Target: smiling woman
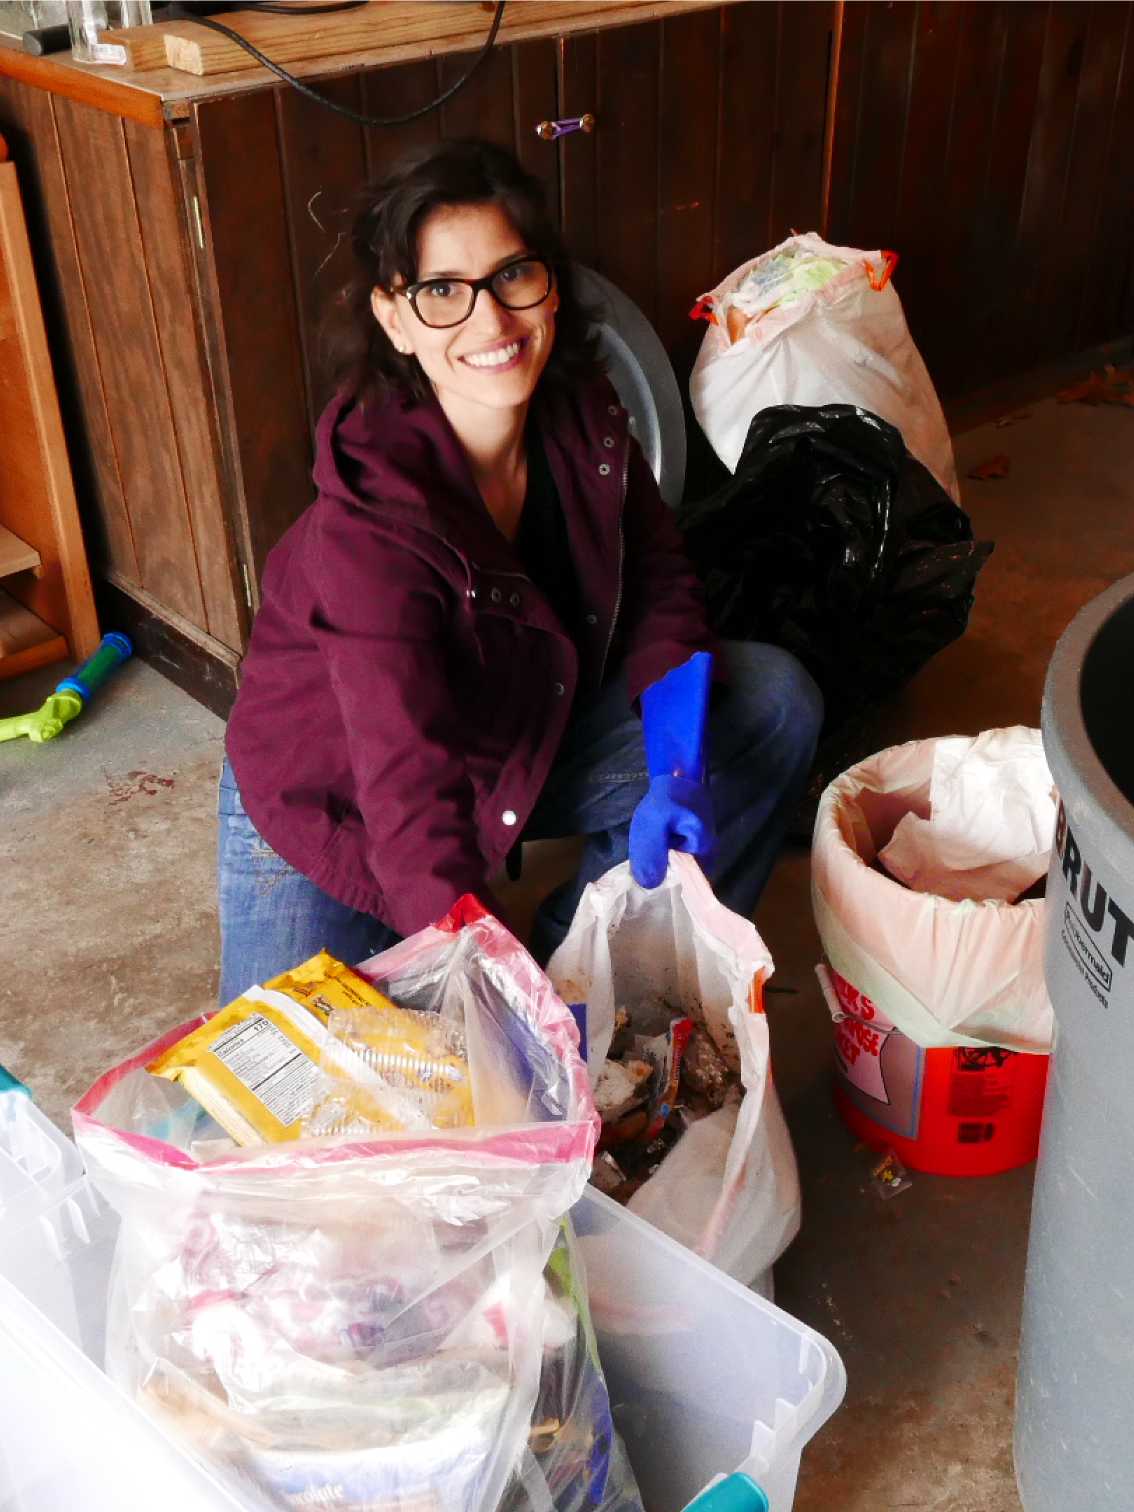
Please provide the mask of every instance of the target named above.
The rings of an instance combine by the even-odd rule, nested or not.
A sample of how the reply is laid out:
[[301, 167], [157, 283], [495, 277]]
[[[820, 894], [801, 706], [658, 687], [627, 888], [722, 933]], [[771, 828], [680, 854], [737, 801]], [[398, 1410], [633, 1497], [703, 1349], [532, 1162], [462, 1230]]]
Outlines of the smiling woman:
[[[351, 963], [444, 915], [464, 892], [502, 912], [488, 881], [522, 838], [586, 835], [580, 872], [540, 907], [531, 948], [543, 959], [565, 934], [584, 886], [629, 855], [639, 882], [660, 882], [670, 847], [701, 854], [727, 904], [749, 913], [770, 870], [784, 825], [806, 779], [821, 711], [815, 689], [793, 659], [769, 647], [722, 647], [707, 772], [653, 771], [636, 702], [650, 715], [654, 688], [711, 644], [696, 580], [613, 388], [599, 372], [590, 317], [577, 298], [570, 261], [547, 215], [539, 184], [502, 148], [467, 140], [421, 151], [365, 192], [353, 235], [356, 271], [334, 307], [329, 346], [339, 391], [319, 422], [315, 474], [319, 498], [272, 551], [228, 737], [220, 803], [221, 1002], [323, 948]], [[722, 835], [713, 853], [712, 808]]]

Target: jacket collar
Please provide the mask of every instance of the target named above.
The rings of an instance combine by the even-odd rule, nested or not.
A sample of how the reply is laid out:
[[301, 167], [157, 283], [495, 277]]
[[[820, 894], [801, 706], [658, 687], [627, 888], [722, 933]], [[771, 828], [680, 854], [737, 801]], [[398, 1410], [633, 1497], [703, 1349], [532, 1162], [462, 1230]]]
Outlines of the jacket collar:
[[[514, 572], [518, 565], [514, 550], [498, 530], [480, 496], [466, 454], [436, 398], [431, 394], [424, 401], [396, 395], [361, 403], [341, 394], [326, 408], [318, 426], [314, 479], [320, 492], [360, 509], [378, 510], [382, 517], [441, 538], [467, 561], [487, 570]], [[569, 391], [557, 385], [541, 385], [533, 399], [531, 418], [540, 428], [565, 513], [569, 536], [581, 571], [585, 571], [583, 559], [608, 552], [620, 509], [628, 438], [626, 417], [609, 383], [604, 378]], [[588, 508], [594, 494], [610, 502], [612, 508]]]

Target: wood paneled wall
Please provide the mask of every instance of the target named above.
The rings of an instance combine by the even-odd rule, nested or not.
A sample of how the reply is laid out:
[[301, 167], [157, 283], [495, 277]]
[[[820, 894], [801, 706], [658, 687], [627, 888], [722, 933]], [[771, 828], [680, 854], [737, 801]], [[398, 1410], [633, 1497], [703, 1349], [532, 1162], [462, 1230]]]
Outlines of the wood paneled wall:
[[1131, 252], [1134, 245], [1134, 195], [1128, 155], [1134, 136], [1134, 8], [1124, 0], [990, 0], [986, 3], [922, 0], [914, 3], [856, 0], [844, 7], [834, 102], [828, 229], [833, 241], [894, 248], [903, 256], [896, 280], [915, 339], [942, 391], [957, 393], [1128, 332], [1134, 319]]

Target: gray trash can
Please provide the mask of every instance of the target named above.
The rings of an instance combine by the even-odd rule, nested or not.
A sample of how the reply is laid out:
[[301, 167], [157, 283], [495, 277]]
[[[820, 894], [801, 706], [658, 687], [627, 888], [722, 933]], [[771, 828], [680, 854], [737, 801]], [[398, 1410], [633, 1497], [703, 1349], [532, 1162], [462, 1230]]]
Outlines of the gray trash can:
[[1127, 577], [1083, 609], [1059, 641], [1047, 676], [1042, 723], [1045, 749], [1062, 801], [1047, 891], [1045, 973], [1056, 1017], [1056, 1037], [1037, 1172], [1025, 1294], [1015, 1436], [1016, 1475], [1025, 1512], [1130, 1512], [1134, 1507], [1134, 1031], [1134, 577]]

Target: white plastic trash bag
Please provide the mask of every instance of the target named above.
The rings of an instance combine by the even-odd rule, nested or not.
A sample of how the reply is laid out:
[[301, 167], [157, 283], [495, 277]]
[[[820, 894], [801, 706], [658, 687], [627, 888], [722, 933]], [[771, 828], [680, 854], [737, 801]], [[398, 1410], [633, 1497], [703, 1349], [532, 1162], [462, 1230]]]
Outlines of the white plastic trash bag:
[[814, 233], [795, 236], [739, 267], [700, 300], [711, 321], [689, 381], [694, 415], [725, 466], [735, 472], [753, 416], [767, 408], [785, 404], [813, 407], [834, 403], [858, 405], [898, 428], [908, 451], [924, 464], [955, 501], [960, 499], [952, 448], [941, 406], [923, 361], [910, 336], [898, 295], [889, 276], [897, 259], [892, 253], [833, 246]]
[[[897, 1028], [922, 1047], [986, 1046], [1045, 1053], [1051, 1048], [1053, 1016], [1043, 974], [1044, 899], [1013, 902], [995, 893], [1021, 891], [1047, 871], [1047, 854], [1036, 849], [1045, 834], [1048, 854], [1054, 831], [1054, 804], [1038, 731], [1013, 729], [963, 737], [913, 742], [885, 750], [848, 770], [827, 787], [819, 804], [812, 854], [812, 895], [817, 926], [826, 957], [836, 972], [875, 1004]], [[922, 886], [927, 868], [957, 898], [910, 888], [885, 871], [883, 857], [894, 843], [897, 869]], [[937, 867], [930, 867], [925, 853], [933, 845], [932, 801], [936, 774], [942, 832]]]
[[1015, 727], [988, 731], [976, 737], [953, 737], [936, 740], [933, 751], [928, 818], [913, 811], [900, 820], [879, 858], [887, 871], [911, 889], [957, 900], [996, 898], [1012, 903], [1047, 873], [1056, 819], [1055, 789], [1044, 755], [1040, 730]]
[[634, 882], [628, 863], [614, 868], [585, 891], [568, 935], [549, 963], [548, 974], [564, 1001], [586, 1004], [589, 1073], [596, 1083], [610, 1047], [617, 1008], [628, 1010], [634, 1029], [646, 1034], [662, 1033], [677, 1014], [703, 1024], [724, 1056], [738, 1056], [743, 1096], [689, 1126], [657, 1171], [631, 1198], [628, 1208], [744, 1283], [767, 1286], [769, 1268], [799, 1231], [800, 1197], [794, 1153], [771, 1078], [768, 1027], [762, 1004], [763, 987], [773, 970], [772, 959], [754, 926], [721, 905], [693, 857], [671, 852], [668, 875], [660, 887], [645, 891]]

